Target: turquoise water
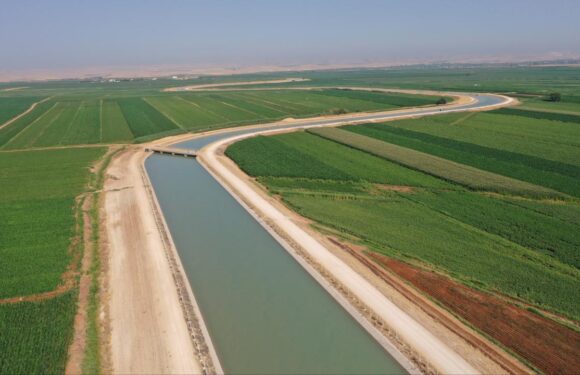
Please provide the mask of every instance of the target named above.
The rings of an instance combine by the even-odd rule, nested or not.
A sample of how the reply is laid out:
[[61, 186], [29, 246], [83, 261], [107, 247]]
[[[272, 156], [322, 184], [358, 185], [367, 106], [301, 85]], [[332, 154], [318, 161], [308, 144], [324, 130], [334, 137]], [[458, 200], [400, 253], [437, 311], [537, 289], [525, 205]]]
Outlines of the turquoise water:
[[146, 167], [187, 275], [201, 310], [224, 371], [237, 374], [380, 374], [405, 372], [398, 364], [228, 193], [208, 173], [195, 159], [157, 155], [153, 155], [146, 160]]

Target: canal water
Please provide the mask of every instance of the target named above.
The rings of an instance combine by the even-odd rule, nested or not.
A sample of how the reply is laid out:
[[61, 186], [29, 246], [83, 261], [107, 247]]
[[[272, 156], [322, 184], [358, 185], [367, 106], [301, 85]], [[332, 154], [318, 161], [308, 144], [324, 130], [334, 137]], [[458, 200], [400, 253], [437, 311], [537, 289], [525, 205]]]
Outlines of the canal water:
[[223, 368], [226, 373], [239, 374], [381, 374], [406, 372], [283, 248], [195, 159], [166, 156], [154, 154], [147, 159], [146, 167], [165, 218]]
[[[405, 373], [403, 369], [270, 235], [195, 159], [166, 156], [154, 154], [147, 159], [146, 167], [188, 278], [201, 310], [222, 366], [226, 373], [245, 374], [367, 374]], [[252, 132], [252, 129], [237, 129], [226, 133], [211, 135], [180, 143], [176, 147], [197, 149], [224, 137]], [[503, 99], [490, 95], [478, 95], [475, 102], [460, 107], [465, 109], [500, 103]], [[422, 108], [408, 113], [419, 114], [437, 113], [438, 108]], [[379, 115], [372, 114], [363, 118], [369, 120], [392, 117], [399, 114]], [[309, 125], [325, 125], [335, 120], [310, 120]], [[297, 126], [288, 124], [274, 128], [289, 128]]]

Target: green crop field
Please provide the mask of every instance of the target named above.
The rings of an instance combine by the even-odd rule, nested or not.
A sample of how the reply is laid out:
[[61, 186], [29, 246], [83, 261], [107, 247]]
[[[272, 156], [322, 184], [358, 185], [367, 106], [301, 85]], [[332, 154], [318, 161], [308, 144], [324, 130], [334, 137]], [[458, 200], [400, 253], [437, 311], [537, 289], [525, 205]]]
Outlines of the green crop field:
[[491, 191], [501, 193], [551, 197], [557, 197], [558, 193], [537, 185], [534, 185], [504, 176], [487, 172], [428, 154], [378, 140], [358, 134], [335, 128], [321, 128], [308, 131], [311, 133], [392, 161], [405, 166], [464, 186], [474, 190]]
[[[392, 109], [407, 105], [433, 105], [436, 98], [393, 94], [349, 92], [342, 90], [289, 90], [162, 93], [159, 86], [152, 89], [140, 83], [138, 88], [123, 84], [116, 87], [69, 82], [46, 82], [14, 91], [0, 92], [0, 125], [26, 111], [34, 103], [38, 103], [33, 110], [0, 129], [0, 230], [0, 354], [0, 373], [63, 373], [66, 364], [78, 299], [77, 272], [71, 272], [71, 264], [77, 265], [83, 248], [79, 241], [79, 213], [77, 197], [85, 191], [91, 172], [88, 168], [103, 156], [106, 147], [68, 147], [95, 144], [131, 143], [178, 133], [193, 132], [239, 125], [280, 120], [290, 117], [305, 117], [354, 111], [375, 111]], [[91, 290], [87, 355], [83, 368], [99, 371], [99, 304], [97, 291]], [[429, 186], [433, 179], [418, 176], [417, 181]], [[98, 270], [91, 277], [99, 277]]]
[[[337, 71], [279, 72], [175, 79], [73, 80], [14, 83], [0, 83], [0, 126], [39, 102], [35, 108], [0, 130], [0, 301], [0, 373], [64, 373], [78, 297], [76, 284], [55, 296], [45, 294], [62, 286], [63, 273], [72, 262], [79, 221], [75, 198], [86, 191], [92, 163], [103, 159], [107, 145], [143, 142], [169, 135], [298, 118], [354, 112], [392, 110], [402, 107], [432, 105], [440, 97], [353, 90], [357, 87], [505, 93], [518, 97], [521, 106], [479, 114], [454, 114], [320, 131], [251, 138], [228, 147], [226, 154], [291, 207], [327, 229], [367, 246], [371, 250], [443, 273], [476, 288], [520, 298], [539, 308], [560, 313], [577, 321], [580, 315], [577, 293], [580, 243], [576, 235], [580, 225], [580, 69], [573, 67], [451, 66], [433, 66]], [[290, 78], [306, 78], [308, 81], [191, 92], [162, 92], [164, 88], [190, 85]], [[89, 372], [98, 372], [98, 292], [92, 289], [87, 354]], [[562, 93], [560, 103], [546, 100], [551, 92]], [[19, 302], [14, 299], [24, 296], [35, 301]], [[93, 277], [101, 272], [96, 265]]]
[[26, 111], [32, 104], [41, 100], [43, 98], [35, 97], [0, 97], [0, 126], [9, 120], [22, 113]]
[[[72, 332], [78, 290], [74, 287], [74, 280], [67, 293], [44, 297], [41, 293], [54, 291], [64, 283], [63, 275], [80, 249], [72, 247], [76, 229], [75, 198], [85, 190], [89, 177], [89, 166], [104, 155], [105, 148], [78, 148], [34, 151], [0, 152], [0, 185], [2, 189], [0, 200], [1, 245], [0, 252], [0, 300], [13, 298], [0, 304], [0, 373], [63, 373]], [[18, 302], [16, 297], [40, 298], [35, 302]]]
[[132, 140], [134, 136], [124, 116], [118, 103], [112, 100], [101, 100], [100, 120], [101, 130], [100, 140], [105, 143], [120, 142], [128, 142]]
[[0, 374], [60, 374], [64, 373], [70, 343], [72, 338], [74, 317], [76, 309], [77, 292], [73, 291], [47, 300], [36, 302], [23, 302], [16, 304], [0, 304]]
[[527, 117], [536, 119], [556, 121], [559, 122], [568, 122], [573, 123], [580, 124], [580, 112], [578, 115], [561, 113], [554, 112], [550, 112], [535, 110], [529, 110], [518, 108], [502, 108], [504, 109], [499, 109], [493, 112], [494, 114], [498, 114]]
[[575, 123], [552, 122], [547, 124], [546, 121], [520, 116], [508, 116], [491, 112], [486, 112], [475, 115], [469, 114], [455, 114], [439, 116], [426, 117], [415, 122], [398, 121], [390, 123], [390, 125], [424, 133], [483, 146], [530, 156], [538, 156], [544, 159], [579, 166], [578, 151], [580, 144], [580, 127]]
[[[255, 137], [231, 145], [226, 152], [245, 172], [255, 177], [302, 215], [360, 241], [373, 250], [411, 262], [426, 264], [477, 288], [508, 294], [549, 310], [560, 312], [574, 318], [580, 316], [578, 298], [572, 298], [579, 277], [577, 248], [580, 243], [573, 235], [580, 227], [575, 219], [580, 208], [576, 202], [566, 202], [574, 209], [566, 216], [560, 214], [558, 202], [517, 198], [497, 194], [489, 195], [485, 191], [499, 191], [494, 185], [508, 180], [510, 188], [521, 189], [527, 194], [529, 185], [513, 179], [507, 179], [472, 168], [466, 169], [470, 178], [478, 179], [478, 192], [467, 190], [454, 183], [452, 178], [443, 179], [404, 166], [409, 156], [415, 162], [422, 161], [413, 150], [397, 147], [394, 162], [377, 150], [384, 149], [383, 141], [376, 145], [365, 137], [365, 146], [347, 147], [341, 137], [338, 142], [303, 132], [267, 137]], [[339, 134], [351, 139], [354, 133], [336, 129], [319, 129], [312, 131], [320, 135]], [[528, 201], [542, 208], [528, 206]]]
[[[451, 189], [456, 187], [439, 179], [403, 167], [391, 162], [360, 151], [344, 147], [336, 143], [322, 139], [304, 132], [290, 134], [273, 137], [256, 137], [230, 146], [227, 150], [227, 155], [235, 160], [245, 172], [257, 177], [287, 177], [307, 179], [324, 179], [338, 181], [370, 182], [379, 184], [400, 185], [411, 184], [415, 186]], [[249, 149], [260, 150], [260, 153], [247, 153]]]
[[[199, 131], [239, 125], [279, 120], [289, 117], [305, 117], [336, 113], [387, 110], [404, 106], [433, 104], [437, 99], [433, 97], [341, 90], [270, 90], [266, 91], [231, 91], [204, 93], [160, 94], [138, 97], [133, 96], [112, 98], [95, 95], [77, 97], [69, 95], [54, 98], [40, 105], [32, 112], [0, 130], [0, 149], [17, 149], [102, 143], [119, 143], [150, 139], [188, 131]], [[9, 103], [26, 102], [27, 98], [0, 98], [0, 107], [4, 100], [7, 104], [6, 112], [10, 112]]]
[[[580, 196], [578, 153], [580, 142], [580, 128], [577, 124], [505, 114], [506, 109], [487, 113], [446, 115], [419, 119], [390, 122], [383, 124], [376, 124], [343, 127], [348, 131], [419, 151], [484, 170], [525, 181], [576, 196]], [[516, 109], [509, 113], [520, 113]]]
[[6, 146], [9, 141], [16, 137], [28, 127], [28, 126], [33, 124], [36, 120], [40, 118], [50, 109], [54, 106], [54, 103], [48, 102], [44, 102], [36, 106], [35, 109], [11, 123], [11, 124], [0, 129], [0, 148]]
[[544, 98], [519, 98], [522, 104], [520, 108], [528, 110], [542, 111], [546, 112], [567, 114], [580, 115], [580, 96], [564, 95], [563, 100], [559, 102], [555, 102], [549, 101]]
[[88, 181], [89, 165], [102, 156], [105, 148], [86, 148], [38, 151], [6, 152], [0, 153], [0, 184], [2, 191], [0, 198], [0, 216], [3, 228], [0, 270], [0, 298], [4, 298], [39, 293], [52, 290], [60, 283], [62, 274], [70, 262], [72, 256], [68, 252], [75, 222], [73, 211], [75, 197], [83, 191]]

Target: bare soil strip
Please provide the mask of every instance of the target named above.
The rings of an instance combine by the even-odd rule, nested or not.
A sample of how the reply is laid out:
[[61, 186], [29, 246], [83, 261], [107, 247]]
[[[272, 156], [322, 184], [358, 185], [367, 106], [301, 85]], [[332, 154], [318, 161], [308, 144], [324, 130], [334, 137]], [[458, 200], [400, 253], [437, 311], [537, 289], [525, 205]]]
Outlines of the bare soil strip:
[[92, 224], [89, 212], [92, 206], [94, 197], [89, 193], [83, 203], [82, 209], [83, 221], [83, 228], [84, 254], [81, 267], [81, 274], [79, 282], [79, 295], [78, 308], [74, 323], [74, 327], [73, 340], [69, 349], [69, 356], [65, 371], [66, 374], [82, 374], [82, 365], [86, 349], [87, 310], [89, 291], [91, 282], [91, 278], [89, 271], [93, 258], [93, 244], [91, 240], [92, 234]]
[[[334, 243], [354, 257], [372, 272], [379, 277], [385, 282], [394, 287], [407, 298], [422, 309], [436, 321], [442, 324], [453, 332], [460, 336], [470, 344], [482, 351], [496, 362], [506, 371], [513, 374], [525, 373], [530, 371], [529, 369], [511, 357], [505, 354], [503, 350], [484, 338], [480, 335], [456, 320], [451, 318], [447, 313], [416, 292], [405, 283], [398, 274], [389, 272], [375, 263], [375, 258], [384, 256], [373, 253], [368, 253], [359, 247], [344, 244], [344, 242], [331, 237], [328, 239]], [[386, 260], [391, 258], [384, 257]]]
[[0, 125], [0, 130], [14, 122], [20, 118], [31, 112], [37, 105], [42, 103], [51, 99], [53, 97], [48, 97], [38, 102], [33, 103], [27, 110], [23, 112], [9, 120], [4, 123], [5, 124]]
[[28, 88], [29, 87], [23, 86], [21, 87], [15, 87], [7, 88], [0, 90], [1, 91], [8, 92], [12, 91], [16, 91]]
[[542, 372], [549, 374], [559, 374], [572, 373], [580, 368], [580, 357], [578, 353], [580, 346], [580, 333], [534, 313], [510, 303], [501, 298], [478, 291], [458, 283], [444, 276], [412, 266], [376, 253], [370, 253], [369, 256], [377, 262], [409, 282], [419, 290], [438, 301], [448, 309], [525, 359]]

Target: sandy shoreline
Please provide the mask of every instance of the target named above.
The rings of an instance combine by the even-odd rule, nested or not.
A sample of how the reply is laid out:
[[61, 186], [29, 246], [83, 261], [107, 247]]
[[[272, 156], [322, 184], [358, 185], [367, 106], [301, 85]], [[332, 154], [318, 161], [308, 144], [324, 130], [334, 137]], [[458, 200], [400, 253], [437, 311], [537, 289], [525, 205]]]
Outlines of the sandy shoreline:
[[[112, 371], [124, 373], [151, 372], [160, 373], [198, 373], [202, 371], [202, 364], [193, 346], [180, 300], [170, 262], [163, 250], [163, 237], [154, 218], [155, 214], [139, 170], [147, 154], [134, 147], [114, 160], [109, 169], [105, 189], [106, 228], [109, 245], [109, 282], [111, 286], [108, 294], [111, 328]], [[390, 326], [395, 334], [414, 351], [403, 351], [408, 357], [411, 352], [419, 355], [414, 362], [421, 364], [420, 368], [425, 372], [476, 373], [483, 370], [501, 372], [501, 367], [495, 366], [484, 356], [479, 357], [471, 350], [459, 350], [451, 342], [451, 348], [419, 323], [407, 314], [367, 280], [348, 265], [305, 229], [303, 225], [298, 225], [263, 196], [264, 192], [235, 171], [236, 166], [220, 154], [225, 144], [236, 139], [215, 142], [201, 151], [200, 160], [239, 201], [244, 202], [276, 233], [293, 245], [299, 243], [302, 250], [334, 278], [339, 281], [360, 301]], [[187, 134], [164, 138], [151, 144], [165, 145], [203, 136], [233, 130], [229, 128], [198, 134]], [[448, 108], [468, 104], [472, 99], [462, 94], [456, 102], [440, 108]], [[329, 116], [322, 119], [336, 119], [336, 125], [341, 124], [344, 117], [355, 118], [366, 114], [346, 116]], [[477, 366], [467, 362], [461, 356], [466, 354], [473, 355]], [[243, 127], [258, 130], [269, 124]], [[387, 112], [404, 114], [409, 108]], [[290, 121], [299, 125], [312, 119]], [[415, 90], [403, 90], [408, 93], [420, 93]], [[289, 124], [287, 120], [276, 124]]]

